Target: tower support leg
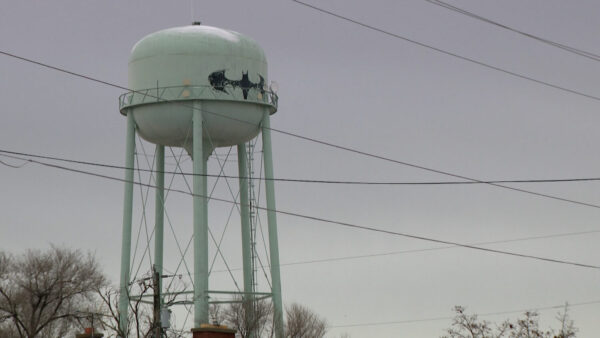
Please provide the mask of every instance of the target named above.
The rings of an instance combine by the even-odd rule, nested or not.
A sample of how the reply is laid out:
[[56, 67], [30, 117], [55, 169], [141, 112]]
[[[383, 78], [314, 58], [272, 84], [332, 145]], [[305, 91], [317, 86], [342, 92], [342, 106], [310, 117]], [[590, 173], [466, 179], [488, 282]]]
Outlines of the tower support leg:
[[[243, 299], [246, 313], [252, 323], [254, 315], [253, 309], [252, 296], [250, 293], [254, 291], [253, 282], [252, 259], [251, 227], [249, 193], [249, 173], [247, 164], [248, 159], [246, 146], [244, 143], [237, 144], [240, 200], [241, 231], [242, 243], [243, 267], [244, 293], [246, 292]], [[251, 331], [250, 336], [254, 336]]]
[[119, 326], [122, 336], [126, 338], [128, 334], [128, 317], [129, 295], [130, 264], [131, 248], [131, 236], [132, 218], [133, 196], [134, 164], [135, 134], [135, 123], [132, 112], [128, 112], [127, 117], [126, 147], [125, 162], [125, 174], [123, 214], [122, 241], [121, 260], [119, 304]]
[[278, 338], [283, 338], [283, 333], [284, 329], [283, 322], [283, 309], [281, 293], [280, 268], [279, 258], [277, 225], [275, 196], [274, 183], [273, 162], [270, 123], [270, 115], [266, 111], [262, 121], [263, 162], [264, 161], [265, 188], [267, 204], [267, 213], [269, 240], [271, 268], [272, 292], [272, 297], [274, 309], [274, 318], [275, 336]]
[[206, 160], [204, 155], [203, 140], [203, 120], [200, 101], [195, 100], [193, 106], [193, 175], [193, 233], [194, 239], [193, 243], [194, 247], [194, 326], [199, 329], [202, 324], [209, 322], [208, 309], [209, 309], [208, 296], [208, 234], [206, 186]]
[[240, 198], [241, 227], [242, 243], [243, 265], [244, 292], [252, 292], [252, 272], [251, 261], [252, 257], [251, 248], [251, 229], [249, 197], [249, 187], [247, 163], [247, 153], [245, 144], [237, 144], [238, 159], [238, 163]]
[[[155, 200], [155, 255], [154, 259], [155, 265], [155, 270], [158, 274], [159, 277], [158, 286], [162, 292], [163, 257], [164, 229], [164, 185], [165, 151], [164, 145], [156, 145], [156, 155], [155, 159], [156, 163]], [[161, 298], [160, 302], [162, 307], [163, 302]]]

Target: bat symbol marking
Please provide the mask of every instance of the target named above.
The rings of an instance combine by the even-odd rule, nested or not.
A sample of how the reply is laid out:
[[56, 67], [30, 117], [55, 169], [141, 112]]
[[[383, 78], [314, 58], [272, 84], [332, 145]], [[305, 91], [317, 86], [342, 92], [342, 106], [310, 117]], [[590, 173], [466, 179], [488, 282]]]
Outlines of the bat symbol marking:
[[242, 89], [244, 99], [246, 100], [250, 89], [254, 88], [259, 90], [264, 95], [264, 87], [265, 81], [263, 77], [258, 73], [260, 80], [257, 84], [249, 80], [248, 71], [242, 73], [242, 78], [239, 80], [232, 80], [227, 78], [225, 74], [225, 70], [219, 70], [210, 74], [208, 77], [209, 82], [213, 89], [219, 91], [229, 94], [229, 92], [225, 88], [229, 86], [233, 88], [237, 88], [238, 87]]

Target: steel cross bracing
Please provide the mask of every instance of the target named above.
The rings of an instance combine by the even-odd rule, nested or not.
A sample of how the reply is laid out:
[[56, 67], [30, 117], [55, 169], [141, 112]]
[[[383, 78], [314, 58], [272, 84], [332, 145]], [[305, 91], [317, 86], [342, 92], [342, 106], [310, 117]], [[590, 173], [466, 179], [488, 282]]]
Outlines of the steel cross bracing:
[[[239, 296], [252, 295], [252, 299], [256, 301], [272, 297], [272, 293], [260, 292], [256, 292], [258, 285], [257, 277], [258, 265], [257, 260], [260, 262], [257, 247], [257, 229], [260, 223], [258, 211], [258, 201], [255, 184], [255, 171], [253, 166], [255, 145], [250, 142], [247, 145], [247, 150], [250, 155], [248, 159], [249, 177], [248, 184], [250, 200], [252, 238], [251, 242], [252, 246], [252, 270], [253, 274], [252, 289], [250, 292], [244, 292], [240, 290], [234, 277], [231, 272], [223, 254], [220, 249], [221, 244], [231, 217], [230, 216], [218, 242], [211, 233], [211, 236], [217, 248], [213, 262], [219, 256], [223, 259], [234, 282], [238, 291], [211, 291], [208, 293], [227, 294], [234, 296]], [[148, 191], [140, 191], [142, 199], [142, 213], [140, 222], [140, 229], [145, 224], [146, 232], [146, 243], [142, 257], [147, 256], [151, 262], [150, 249], [150, 242], [155, 229], [148, 230], [145, 216]], [[175, 237], [181, 258], [174, 273], [176, 275], [183, 264], [186, 268], [188, 276], [191, 274], [185, 262], [185, 256], [189, 248], [189, 243], [183, 251], [172, 226], [165, 206], [166, 196], [159, 201], [162, 207], [172, 232]], [[172, 280], [165, 289], [164, 296], [184, 297], [184, 299], [170, 302], [169, 305], [189, 305], [194, 302], [187, 297], [192, 291], [186, 291], [174, 292], [170, 291]], [[220, 167], [220, 174], [213, 186], [209, 196], [213, 193], [217, 183], [224, 173], [224, 166], [231, 152], [231, 148], [224, 161], [216, 157]], [[176, 156], [172, 148], [168, 147], [172, 155], [171, 157], [175, 159], [176, 170], [183, 171], [181, 167], [181, 159], [183, 152]], [[138, 135], [137, 138], [148, 167], [153, 168], [155, 165], [148, 160], [148, 155], [144, 148], [143, 143]], [[233, 298], [232, 300], [214, 300], [208, 301], [213, 304], [239, 302]], [[141, 300], [147, 295], [132, 295], [129, 300], [138, 300], [144, 303], [148, 302]], [[234, 194], [226, 177], [223, 177], [226, 181], [229, 191], [234, 199], [237, 200], [239, 196]], [[141, 179], [139, 156], [136, 156], [136, 165], [139, 177]], [[138, 267], [133, 275], [137, 277], [143, 262], [141, 260]], [[148, 178], [149, 183], [156, 179], [151, 171]], [[189, 190], [191, 188], [185, 177], [182, 177]], [[239, 205], [233, 205], [231, 210], [239, 209]], [[172, 176], [169, 185], [172, 186], [174, 176]], [[187, 311], [191, 311], [191, 307], [186, 306]], [[262, 269], [264, 270], [264, 265], [260, 263]], [[271, 283], [267, 280], [269, 287]]]
[[[167, 190], [164, 183], [164, 164], [165, 150], [163, 146], [157, 145], [152, 161], [144, 148], [144, 142], [135, 131], [135, 125], [128, 114], [128, 159], [128, 175], [137, 175], [139, 182], [147, 180], [146, 190], [140, 185], [139, 194], [141, 201], [140, 209], [141, 214], [132, 260], [127, 259], [127, 282], [122, 280], [121, 286], [122, 294], [119, 307], [125, 307], [126, 302], [132, 301], [140, 303], [147, 303], [144, 293], [148, 290], [140, 290], [140, 294], [132, 295], [131, 288], [146, 261], [157, 270], [159, 278], [160, 308], [175, 305], [183, 305], [188, 311], [183, 325], [186, 326], [190, 311], [197, 312], [197, 289], [192, 298], [189, 290], [189, 283], [181, 288], [172, 288], [173, 279], [163, 286], [161, 276], [164, 271], [177, 275], [181, 268], [185, 268], [188, 276], [192, 275], [186, 259], [192, 240], [183, 248], [175, 231], [166, 206], [166, 201], [176, 176], [184, 173], [181, 164], [184, 150], [177, 156], [173, 151], [172, 147], [168, 147], [175, 162], [176, 172], [172, 173]], [[227, 269], [237, 291], [216, 291], [203, 288], [207, 304], [233, 303], [251, 299], [253, 305], [257, 306], [260, 300], [272, 298], [274, 304], [280, 304], [280, 291], [275, 291], [276, 284], [270, 281], [260, 257], [258, 241], [262, 236], [267, 262], [272, 255], [267, 250], [259, 213], [260, 207], [259, 203], [262, 184], [256, 185], [255, 153], [258, 137], [251, 141], [238, 145], [238, 152], [246, 153], [244, 161], [238, 161], [246, 166], [245, 182], [240, 182], [240, 189], [244, 187], [246, 199], [242, 202], [240, 192], [235, 193], [225, 173], [225, 165], [231, 153], [231, 147], [224, 161], [216, 156], [220, 169], [210, 192], [204, 191], [207, 200], [211, 200], [217, 184], [224, 179], [228, 190], [234, 200], [230, 213], [220, 238], [216, 238], [208, 226], [207, 234], [214, 244], [216, 249], [213, 264], [217, 256], [221, 258]], [[248, 235], [244, 241], [250, 249], [245, 256], [251, 261], [245, 269], [250, 277], [246, 286], [242, 292], [221, 249], [222, 243], [233, 212], [237, 209], [241, 213], [243, 205], [246, 209], [244, 219], [248, 220]], [[162, 267], [162, 245], [163, 241], [162, 220], [163, 214], [166, 219], [181, 256], [174, 273]], [[150, 191], [153, 180], [156, 184], [155, 211], [156, 224], [152, 225], [147, 216]], [[258, 273], [259, 268], [265, 275], [265, 279], [270, 288], [269, 292], [256, 292], [259, 288]], [[131, 206], [128, 213], [124, 213], [124, 231], [130, 234], [131, 224]], [[129, 198], [133, 199], [133, 177], [126, 180], [126, 195], [131, 194]], [[195, 192], [185, 175], [181, 175], [186, 187], [190, 194]], [[204, 130], [204, 136], [209, 143], [209, 149], [215, 148], [208, 130]], [[259, 182], [263, 182], [262, 175], [264, 156], [264, 150], [261, 154]], [[269, 242], [272, 247], [271, 220], [273, 215], [269, 215]], [[143, 157], [149, 170], [143, 172], [140, 157]], [[152, 239], [154, 239], [154, 261], [151, 254], [152, 246]], [[194, 288], [197, 275], [189, 280]], [[131, 245], [130, 235], [123, 240]], [[170, 297], [167, 303], [163, 297]], [[265, 171], [266, 176], [272, 177], [272, 171], [268, 176]], [[123, 252], [130, 252], [127, 247]], [[207, 270], [209, 276], [212, 269]], [[186, 139], [192, 135], [187, 134]]]

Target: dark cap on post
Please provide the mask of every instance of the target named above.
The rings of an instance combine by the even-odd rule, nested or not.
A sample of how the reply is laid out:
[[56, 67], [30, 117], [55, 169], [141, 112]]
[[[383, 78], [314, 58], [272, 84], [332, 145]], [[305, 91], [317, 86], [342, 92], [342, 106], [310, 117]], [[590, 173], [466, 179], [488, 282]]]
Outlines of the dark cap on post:
[[203, 325], [199, 328], [194, 328], [191, 330], [193, 334], [193, 338], [235, 338], [236, 331], [229, 328], [225, 326], [209, 325]]
[[85, 328], [84, 331], [84, 333], [75, 335], [75, 338], [101, 338], [104, 336], [103, 333], [95, 332], [94, 331], [92, 328]]

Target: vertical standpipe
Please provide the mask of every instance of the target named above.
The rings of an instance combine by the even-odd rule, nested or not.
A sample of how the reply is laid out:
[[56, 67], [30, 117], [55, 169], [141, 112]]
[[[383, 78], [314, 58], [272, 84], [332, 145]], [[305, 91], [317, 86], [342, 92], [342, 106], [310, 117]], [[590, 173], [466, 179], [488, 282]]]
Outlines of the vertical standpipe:
[[[246, 146], [243, 142], [237, 145], [240, 200], [241, 234], [242, 242], [244, 291], [243, 302], [244, 310], [248, 319], [253, 322], [255, 316], [253, 302], [253, 295], [251, 294], [254, 290], [253, 280], [252, 259], [253, 258], [252, 251], [251, 227], [249, 193], [249, 180], [248, 159]], [[256, 332], [248, 332], [248, 337], [256, 337]]]
[[246, 293], [244, 301], [248, 297], [249, 293], [253, 291], [252, 280], [252, 274], [253, 274], [251, 262], [252, 257], [250, 209], [249, 200], [249, 176], [247, 162], [248, 161], [245, 143], [237, 144], [239, 181], [240, 197], [241, 230], [242, 243], [243, 265], [244, 292]]
[[193, 192], [193, 220], [194, 252], [194, 327], [199, 328], [201, 325], [209, 322], [208, 309], [209, 309], [208, 298], [208, 230], [207, 214], [206, 161], [203, 151], [203, 119], [200, 100], [194, 100], [193, 105]]
[[272, 290], [272, 297], [274, 309], [274, 322], [276, 337], [283, 338], [283, 310], [281, 292], [280, 269], [278, 243], [278, 239], [275, 198], [272, 147], [271, 141], [270, 114], [266, 111], [263, 118], [262, 123], [263, 156], [267, 205], [267, 212], [271, 268]]
[[122, 334], [126, 337], [128, 333], [128, 317], [129, 295], [130, 264], [131, 246], [132, 211], [133, 203], [134, 158], [135, 140], [135, 122], [131, 111], [127, 113], [127, 128], [126, 135], [125, 174], [123, 214], [122, 241], [119, 303], [119, 327]]
[[[155, 213], [155, 256], [154, 260], [155, 264], [155, 269], [159, 277], [158, 286], [162, 292], [163, 257], [164, 229], [164, 179], [165, 157], [165, 145], [156, 145], [156, 159], [155, 157], [156, 164]], [[163, 302], [161, 298], [160, 302], [162, 307]]]

